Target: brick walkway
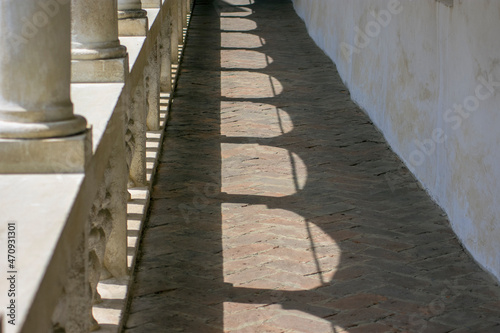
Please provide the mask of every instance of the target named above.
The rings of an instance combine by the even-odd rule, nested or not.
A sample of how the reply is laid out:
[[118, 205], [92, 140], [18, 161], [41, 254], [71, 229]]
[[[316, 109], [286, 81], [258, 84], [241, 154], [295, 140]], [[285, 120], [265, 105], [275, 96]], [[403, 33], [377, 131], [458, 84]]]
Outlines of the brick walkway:
[[145, 230], [126, 329], [126, 333], [149, 332], [256, 332], [368, 333], [387, 332], [500, 332], [500, 288], [466, 254], [454, 236], [443, 213], [417, 184], [368, 119], [351, 100], [332, 63], [313, 43], [288, 0], [257, 0], [249, 5], [249, 0], [198, 0], [194, 11], [183, 65], [152, 198], [151, 215]]

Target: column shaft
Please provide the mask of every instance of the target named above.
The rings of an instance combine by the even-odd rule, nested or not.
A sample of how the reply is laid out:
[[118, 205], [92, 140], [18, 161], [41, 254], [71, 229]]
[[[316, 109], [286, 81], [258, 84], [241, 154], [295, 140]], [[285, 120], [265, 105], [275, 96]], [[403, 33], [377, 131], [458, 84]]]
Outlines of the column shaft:
[[7, 0], [0, 3], [0, 33], [3, 37], [0, 42], [0, 138], [24, 139], [29, 138], [49, 138], [69, 136], [85, 131], [86, 123], [84, 118], [74, 115], [70, 95], [70, 5], [64, 0], [42, 2], [35, 0], [25, 0], [21, 1]]

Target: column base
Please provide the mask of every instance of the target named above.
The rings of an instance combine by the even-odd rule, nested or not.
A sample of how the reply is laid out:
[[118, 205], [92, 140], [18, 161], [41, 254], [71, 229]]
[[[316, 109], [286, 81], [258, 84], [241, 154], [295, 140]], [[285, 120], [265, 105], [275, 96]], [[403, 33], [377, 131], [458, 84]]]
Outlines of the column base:
[[162, 1], [160, 0], [141, 0], [142, 6], [142, 8], [160, 8], [162, 4]]
[[125, 37], [130, 36], [146, 36], [148, 29], [148, 17], [142, 17], [140, 18], [124, 18], [118, 20], [118, 28], [119, 36]]
[[0, 139], [0, 156], [2, 156], [0, 163], [0, 174], [37, 174], [60, 173], [83, 173], [92, 155], [92, 131], [89, 129], [82, 134], [62, 138], [44, 139]]
[[124, 82], [128, 74], [129, 68], [128, 59], [128, 55], [121, 58], [89, 60], [72, 60], [71, 77], [71, 82], [76, 83], [117, 83]]

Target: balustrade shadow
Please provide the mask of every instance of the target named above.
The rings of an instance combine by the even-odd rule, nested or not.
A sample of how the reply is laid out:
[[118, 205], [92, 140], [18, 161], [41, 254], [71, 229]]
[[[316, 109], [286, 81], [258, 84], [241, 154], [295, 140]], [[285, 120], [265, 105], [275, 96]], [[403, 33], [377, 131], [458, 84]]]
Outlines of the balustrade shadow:
[[[149, 221], [142, 239], [141, 252], [126, 332], [257, 332], [294, 330], [301, 332], [401, 332], [451, 331], [460, 328], [471, 332], [496, 331], [500, 312], [498, 287], [463, 251], [440, 210], [404, 167], [365, 114], [353, 103], [334, 66], [311, 40], [288, 0], [197, 0], [192, 18], [188, 42], [153, 194]], [[245, 224], [254, 224], [244, 232], [261, 238], [242, 247], [232, 241], [232, 231]], [[248, 277], [238, 284], [227, 273], [230, 255], [246, 268], [233, 273]], [[261, 312], [253, 318], [249, 311], [252, 304], [270, 309], [268, 317]], [[286, 162], [266, 162], [261, 153], [275, 154]], [[262, 173], [261, 184], [247, 183], [248, 177], [259, 178], [256, 173]], [[303, 228], [302, 236], [288, 236], [285, 232]], [[261, 130], [273, 125], [277, 135]], [[298, 248], [311, 259], [305, 259], [297, 253]], [[231, 127], [232, 116], [241, 126]], [[272, 169], [287, 164], [287, 171]], [[273, 183], [279, 173], [281, 184]], [[230, 155], [237, 149], [243, 156]], [[261, 135], [252, 135], [254, 129]]]

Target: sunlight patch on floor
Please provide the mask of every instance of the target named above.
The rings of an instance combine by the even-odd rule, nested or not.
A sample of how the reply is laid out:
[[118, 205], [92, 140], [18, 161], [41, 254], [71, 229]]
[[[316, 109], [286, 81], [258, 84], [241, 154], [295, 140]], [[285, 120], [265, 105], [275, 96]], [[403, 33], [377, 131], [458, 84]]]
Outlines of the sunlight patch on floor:
[[221, 68], [226, 69], [264, 69], [268, 66], [273, 62], [272, 58], [271, 58], [264, 53], [259, 52], [250, 50], [221, 50]]
[[227, 71], [221, 73], [221, 96], [228, 98], [269, 98], [277, 96], [283, 92], [283, 87], [278, 79], [266, 74], [242, 71]]
[[230, 213], [223, 215], [223, 260], [224, 282], [233, 284], [237, 288], [243, 288], [285, 291], [292, 291], [309, 290], [320, 287], [331, 281], [340, 262], [341, 251], [336, 242], [322, 229], [299, 215], [283, 209], [272, 209], [262, 206], [223, 204], [223, 210], [230, 207]]
[[232, 195], [253, 195], [275, 197], [281, 197], [294, 194], [303, 189], [307, 181], [307, 169], [305, 164], [301, 158], [285, 149], [274, 147], [250, 143], [237, 144], [227, 143], [221, 144], [222, 164], [222, 192]]
[[220, 0], [230, 5], [235, 6], [245, 6], [254, 4], [256, 2], [253, 0]]
[[[223, 112], [221, 115], [221, 134], [233, 138], [248, 138], [248, 144], [252, 142], [250, 138], [270, 138], [279, 136], [292, 131], [294, 127], [292, 120], [287, 112], [282, 109], [269, 104], [262, 103], [242, 102], [237, 102], [223, 101], [221, 105]], [[243, 122], [249, 118], [253, 120], [250, 122]]]
[[237, 17], [221, 17], [221, 30], [224, 31], [249, 31], [254, 30], [258, 27], [255, 21], [249, 19]]
[[221, 48], [236, 48], [247, 49], [260, 48], [266, 44], [265, 39], [257, 35], [249, 33], [233, 32], [221, 32]]

